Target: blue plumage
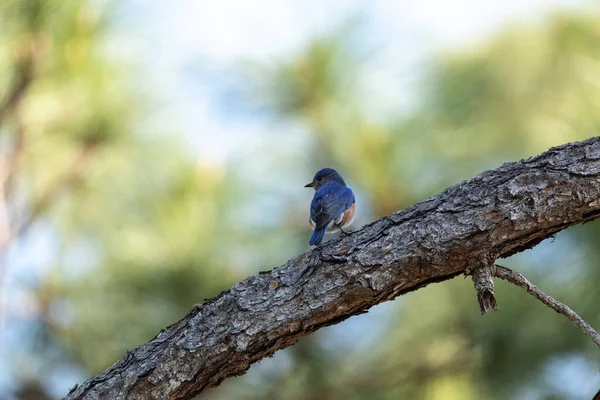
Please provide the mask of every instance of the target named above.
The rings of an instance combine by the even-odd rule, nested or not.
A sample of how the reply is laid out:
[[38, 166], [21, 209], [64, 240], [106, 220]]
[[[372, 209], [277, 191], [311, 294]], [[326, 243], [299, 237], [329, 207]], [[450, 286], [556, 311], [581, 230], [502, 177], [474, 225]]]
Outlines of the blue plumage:
[[309, 245], [317, 245], [321, 243], [324, 237], [325, 231], [326, 233], [327, 226], [324, 227], [320, 229], [314, 229], [311, 237], [309, 243]]
[[312, 182], [305, 186], [315, 188], [315, 193], [310, 206], [310, 219], [314, 227], [314, 231], [309, 242], [310, 245], [317, 245], [322, 242], [325, 232], [329, 230], [340, 229], [352, 222], [354, 211], [355, 198], [351, 189], [345, 185], [343, 178], [333, 169], [327, 168], [317, 172]]

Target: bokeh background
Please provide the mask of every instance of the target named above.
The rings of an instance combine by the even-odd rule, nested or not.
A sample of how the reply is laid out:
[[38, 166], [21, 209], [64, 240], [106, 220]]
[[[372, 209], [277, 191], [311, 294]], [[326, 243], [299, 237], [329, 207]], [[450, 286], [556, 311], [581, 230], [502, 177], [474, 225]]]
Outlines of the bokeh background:
[[[60, 399], [77, 382], [108, 367], [128, 350], [154, 337], [161, 328], [183, 317], [193, 306], [259, 270], [269, 269], [308, 249], [307, 209], [312, 193], [303, 187], [319, 167], [338, 168], [357, 194], [360, 209], [354, 228], [412, 204], [483, 170], [545, 151], [548, 147], [597, 135], [600, 131], [600, 10], [595, 1], [557, 0], [452, 1], [264, 0], [257, 1], [1, 0], [0, 9], [0, 399]], [[324, 399], [590, 399], [600, 387], [598, 350], [566, 320], [521, 291], [502, 282], [496, 283], [501, 312], [481, 317], [471, 281], [459, 278], [409, 294], [305, 338], [294, 346], [254, 365], [246, 376], [230, 379], [199, 397], [208, 400], [245, 399], [319, 400]], [[592, 223], [567, 230], [532, 250], [505, 261], [600, 329], [600, 224]]]

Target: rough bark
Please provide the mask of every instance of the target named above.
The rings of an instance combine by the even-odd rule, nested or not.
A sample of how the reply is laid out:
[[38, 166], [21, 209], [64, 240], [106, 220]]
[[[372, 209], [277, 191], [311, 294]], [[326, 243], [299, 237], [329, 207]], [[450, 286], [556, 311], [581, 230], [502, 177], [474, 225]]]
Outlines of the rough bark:
[[[486, 264], [480, 266], [471, 272], [473, 278], [475, 290], [476, 290], [481, 313], [485, 314], [491, 310], [499, 311], [499, 310], [495, 296], [494, 285], [493, 279], [492, 279], [494, 267]], [[468, 273], [467, 269], [466, 273]]]
[[244, 374], [251, 364], [295, 343], [299, 338], [325, 326], [338, 323], [353, 315], [364, 313], [372, 306], [433, 283], [447, 280], [471, 270], [475, 260], [487, 260], [492, 266], [494, 260], [531, 248], [543, 240], [572, 225], [592, 220], [600, 215], [600, 137], [583, 142], [564, 145], [527, 160], [506, 164], [449, 188], [442, 193], [373, 223], [350, 235], [293, 258], [282, 266], [246, 279], [195, 309], [180, 321], [160, 332], [154, 339], [130, 352], [100, 375], [93, 377], [71, 391], [65, 399], [187, 399], [231, 376]]

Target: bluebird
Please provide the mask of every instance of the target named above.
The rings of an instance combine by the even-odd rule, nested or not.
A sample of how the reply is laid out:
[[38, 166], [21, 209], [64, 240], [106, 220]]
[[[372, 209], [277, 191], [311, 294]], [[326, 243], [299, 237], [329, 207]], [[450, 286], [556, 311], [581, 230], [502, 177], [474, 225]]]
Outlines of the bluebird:
[[309, 242], [310, 245], [319, 245], [322, 241], [325, 233], [339, 230], [342, 234], [346, 234], [343, 228], [349, 226], [353, 222], [355, 211], [355, 198], [351, 189], [346, 186], [345, 182], [341, 176], [336, 170], [329, 168], [325, 168], [318, 171], [311, 182], [304, 187], [311, 187], [316, 191], [310, 206], [310, 225], [314, 230], [311, 238]]

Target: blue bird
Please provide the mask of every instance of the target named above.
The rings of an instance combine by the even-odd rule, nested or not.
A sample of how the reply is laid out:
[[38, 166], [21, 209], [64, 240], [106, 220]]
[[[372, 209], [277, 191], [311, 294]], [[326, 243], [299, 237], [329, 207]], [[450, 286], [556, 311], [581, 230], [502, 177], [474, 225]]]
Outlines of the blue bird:
[[355, 198], [351, 189], [346, 186], [345, 182], [341, 176], [336, 170], [329, 168], [325, 168], [318, 171], [311, 182], [304, 187], [311, 187], [316, 191], [310, 206], [310, 225], [314, 230], [311, 238], [309, 242], [310, 245], [319, 245], [322, 241], [325, 233], [340, 230], [341, 234], [346, 234], [343, 228], [349, 226], [353, 222], [355, 211]]

